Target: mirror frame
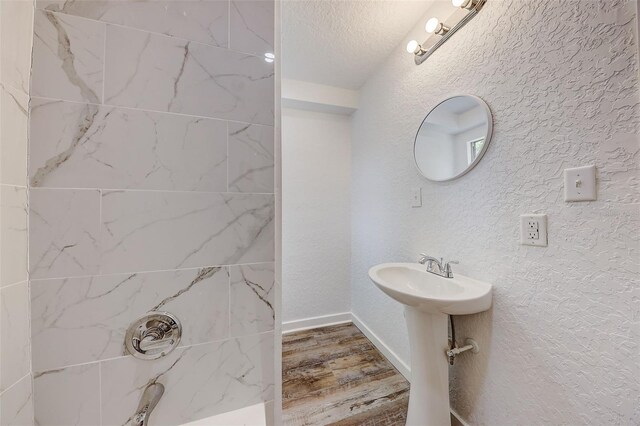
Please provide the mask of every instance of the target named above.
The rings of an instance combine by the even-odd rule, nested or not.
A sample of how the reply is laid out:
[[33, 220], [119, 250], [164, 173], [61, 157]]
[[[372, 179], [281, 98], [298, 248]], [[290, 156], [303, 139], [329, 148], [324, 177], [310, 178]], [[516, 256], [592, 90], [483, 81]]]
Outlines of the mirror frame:
[[[414, 163], [420, 175], [426, 179], [433, 182], [448, 182], [459, 178], [471, 171], [480, 161], [486, 152], [490, 144], [492, 138], [493, 124], [493, 118], [492, 113], [487, 103], [478, 96], [465, 94], [456, 95], [450, 96], [437, 103], [427, 114], [422, 121], [418, 129], [414, 138], [413, 151]], [[428, 117], [438, 106], [451, 99], [458, 97], [470, 97], [479, 103], [483, 108], [487, 117], [487, 130], [485, 138], [485, 142], [480, 152], [471, 164], [470, 164], [460, 173], [450, 178], [444, 179], [432, 179], [424, 175], [418, 163], [416, 156], [416, 145], [419, 132]]]

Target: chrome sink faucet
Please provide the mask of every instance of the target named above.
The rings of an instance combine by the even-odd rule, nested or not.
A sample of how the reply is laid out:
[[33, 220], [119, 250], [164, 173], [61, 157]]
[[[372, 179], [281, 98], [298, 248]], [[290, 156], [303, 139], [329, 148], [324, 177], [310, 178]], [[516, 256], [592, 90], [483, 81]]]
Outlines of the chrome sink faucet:
[[426, 271], [446, 278], [453, 278], [453, 275], [451, 267], [452, 264], [458, 264], [458, 261], [450, 261], [444, 262], [443, 258], [438, 259], [428, 255], [421, 253], [419, 258], [418, 263], [426, 265]]

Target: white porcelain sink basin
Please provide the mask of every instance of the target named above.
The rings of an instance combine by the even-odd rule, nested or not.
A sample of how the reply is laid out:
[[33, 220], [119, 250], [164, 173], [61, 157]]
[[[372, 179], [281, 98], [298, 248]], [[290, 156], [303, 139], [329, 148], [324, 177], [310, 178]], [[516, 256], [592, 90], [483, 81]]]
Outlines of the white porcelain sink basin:
[[427, 313], [440, 313], [454, 315], [474, 314], [488, 310], [491, 306], [492, 296], [492, 285], [454, 273], [454, 278], [445, 278], [426, 271], [425, 265], [415, 263], [386, 263], [372, 267], [369, 271], [370, 278], [384, 293], [401, 303]]
[[387, 263], [372, 267], [369, 271], [369, 276], [376, 286], [389, 296], [404, 305], [411, 353], [411, 385], [406, 426], [446, 426], [450, 424], [448, 364], [445, 352], [448, 347], [448, 315], [461, 315], [478, 313], [490, 309], [492, 301], [492, 285], [460, 275], [453, 271], [453, 278], [445, 278], [427, 271], [424, 265], [417, 263]]

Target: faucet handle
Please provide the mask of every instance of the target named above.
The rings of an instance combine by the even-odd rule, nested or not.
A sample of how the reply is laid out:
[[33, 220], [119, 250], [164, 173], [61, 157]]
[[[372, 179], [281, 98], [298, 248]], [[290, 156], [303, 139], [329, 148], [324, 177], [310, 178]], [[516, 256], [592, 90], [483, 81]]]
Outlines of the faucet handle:
[[451, 261], [447, 261], [443, 266], [445, 275], [447, 278], [453, 278], [453, 274], [450, 265], [455, 264], [459, 264], [459, 261], [455, 260]]

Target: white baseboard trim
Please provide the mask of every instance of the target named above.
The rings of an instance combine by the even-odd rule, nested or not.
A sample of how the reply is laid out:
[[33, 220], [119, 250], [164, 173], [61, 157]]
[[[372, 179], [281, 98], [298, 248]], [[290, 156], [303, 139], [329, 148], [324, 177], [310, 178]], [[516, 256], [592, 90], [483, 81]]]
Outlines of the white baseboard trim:
[[372, 331], [358, 318], [355, 314], [351, 313], [354, 325], [364, 334], [399, 372], [410, 382], [410, 367], [403, 361]]
[[283, 322], [282, 326], [283, 334], [286, 334], [294, 332], [320, 327], [352, 322], [352, 316], [350, 312], [343, 312], [345, 313], [340, 313], [314, 317], [291, 321]]

